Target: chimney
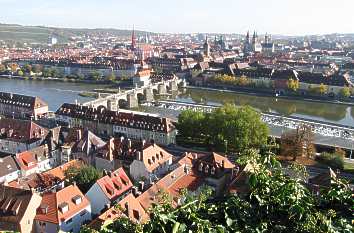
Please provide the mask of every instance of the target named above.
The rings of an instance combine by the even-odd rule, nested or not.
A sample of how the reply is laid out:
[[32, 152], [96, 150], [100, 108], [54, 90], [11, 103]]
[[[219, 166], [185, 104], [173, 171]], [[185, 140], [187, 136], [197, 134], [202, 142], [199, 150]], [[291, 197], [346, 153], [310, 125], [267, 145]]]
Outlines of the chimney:
[[[129, 203], [127, 201], [125, 204], [125, 208], [127, 212], [128, 213], [129, 213]], [[129, 216], [130, 215], [128, 215], [128, 216]]]
[[123, 143], [124, 139], [124, 137], [122, 135], [120, 138], [120, 143]]
[[140, 181], [139, 184], [139, 191], [143, 192], [144, 190], [144, 181]]
[[82, 136], [81, 131], [82, 130], [78, 129], [76, 131], [77, 140], [81, 140]]
[[134, 186], [132, 188], [132, 194], [136, 197], [137, 197], [138, 191], [138, 187]]
[[131, 139], [128, 139], [128, 147], [129, 149], [133, 146], [132, 145]]
[[141, 161], [142, 161], [142, 157], [141, 153], [142, 155], [141, 151], [137, 151], [136, 154], [137, 158], [136, 156], [136, 160]]
[[110, 138], [109, 143], [108, 147], [109, 145], [108, 157], [109, 161], [113, 161], [113, 152], [115, 148], [113, 147], [115, 147], [114, 144], [114, 138], [112, 138], [114, 137]]
[[146, 140], [144, 140], [146, 139], [142, 140], [142, 146], [143, 148], [146, 144]]

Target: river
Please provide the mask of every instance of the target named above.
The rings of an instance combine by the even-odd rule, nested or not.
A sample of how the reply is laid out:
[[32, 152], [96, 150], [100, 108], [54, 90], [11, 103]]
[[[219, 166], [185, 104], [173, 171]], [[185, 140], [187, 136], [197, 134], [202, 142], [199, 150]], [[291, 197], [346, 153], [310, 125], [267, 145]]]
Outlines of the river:
[[[181, 101], [211, 104], [234, 103], [237, 105], [249, 105], [264, 112], [274, 112], [288, 116], [296, 116], [309, 119], [313, 119], [345, 125], [354, 126], [354, 107], [339, 104], [335, 104], [312, 102], [297, 100], [283, 99], [272, 97], [266, 97], [240, 94], [190, 89], [182, 91], [175, 99]], [[100, 85], [64, 82], [44, 81], [34, 81], [26, 80], [6, 79], [0, 78], [0, 91], [17, 93], [26, 95], [39, 96], [48, 103], [50, 111], [55, 111], [62, 103], [67, 102], [72, 103], [76, 100], [83, 102], [91, 99], [77, 95], [83, 91], [89, 91], [96, 88], [101, 88], [104, 86]]]

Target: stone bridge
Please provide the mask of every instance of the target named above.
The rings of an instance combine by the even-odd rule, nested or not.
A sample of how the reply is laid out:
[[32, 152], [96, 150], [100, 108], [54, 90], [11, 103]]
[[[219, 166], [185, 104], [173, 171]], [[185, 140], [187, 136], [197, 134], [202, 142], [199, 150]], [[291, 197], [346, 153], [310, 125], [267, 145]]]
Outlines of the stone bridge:
[[112, 111], [117, 111], [121, 107], [126, 107], [131, 108], [138, 107], [140, 101], [150, 102], [154, 101], [154, 94], [162, 95], [166, 95], [170, 91], [178, 91], [178, 85], [183, 84], [184, 86], [184, 81], [177, 78], [171, 80], [150, 84], [146, 86], [140, 87], [134, 86], [136, 87], [129, 90], [122, 90], [121, 91], [119, 87], [118, 93], [109, 95], [103, 98], [99, 96], [97, 99], [83, 103], [82, 106], [88, 106], [96, 108], [100, 106], [103, 106]]

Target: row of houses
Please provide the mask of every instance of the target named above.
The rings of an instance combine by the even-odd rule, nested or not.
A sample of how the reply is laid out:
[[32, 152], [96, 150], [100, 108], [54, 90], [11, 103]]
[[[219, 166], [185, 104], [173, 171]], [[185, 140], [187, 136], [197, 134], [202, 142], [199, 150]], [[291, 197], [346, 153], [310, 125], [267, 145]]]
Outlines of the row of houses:
[[171, 119], [167, 118], [149, 115], [148, 114], [118, 111], [112, 111], [102, 107], [96, 108], [74, 104], [64, 103], [56, 112], [56, 118], [58, 122], [72, 128], [75, 127], [80, 127], [88, 129], [96, 134], [106, 136], [104, 137], [115, 136], [123, 136], [134, 139], [154, 140], [158, 144], [162, 144], [166, 145], [175, 143], [176, 129], [174, 124]]
[[29, 119], [30, 118], [37, 119], [47, 114], [48, 112], [48, 104], [40, 98], [38, 97], [27, 96], [18, 94], [2, 92], [0, 92], [0, 115], [10, 117], [21, 118], [25, 118]]

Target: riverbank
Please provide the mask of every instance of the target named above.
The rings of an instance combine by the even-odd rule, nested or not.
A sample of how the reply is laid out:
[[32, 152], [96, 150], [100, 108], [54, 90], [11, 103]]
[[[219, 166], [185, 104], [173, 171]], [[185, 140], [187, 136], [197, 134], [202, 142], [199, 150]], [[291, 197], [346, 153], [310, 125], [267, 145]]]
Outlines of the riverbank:
[[336, 100], [332, 100], [323, 98], [319, 99], [316, 99], [312, 97], [311, 98], [307, 98], [299, 96], [287, 95], [281, 95], [275, 96], [274, 93], [266, 92], [259, 92], [248, 90], [239, 90], [241, 89], [234, 90], [218, 88], [214, 88], [198, 86], [188, 86], [185, 88], [190, 89], [201, 90], [228, 93], [251, 95], [263, 97], [271, 97], [280, 99], [297, 100], [309, 102], [320, 103], [325, 103], [342, 105], [349, 106], [354, 106], [354, 102], [348, 102]]
[[126, 81], [122, 81], [118, 80], [118, 81], [98, 80], [89, 80], [85, 79], [85, 80], [66, 78], [45, 77], [41, 76], [22, 76], [10, 75], [6, 75], [2, 74], [4, 75], [0, 75], [0, 78], [9, 79], [23, 80], [40, 81], [45, 81], [60, 82], [79, 83], [94, 85], [106, 85], [110, 87], [118, 85], [125, 84]]

